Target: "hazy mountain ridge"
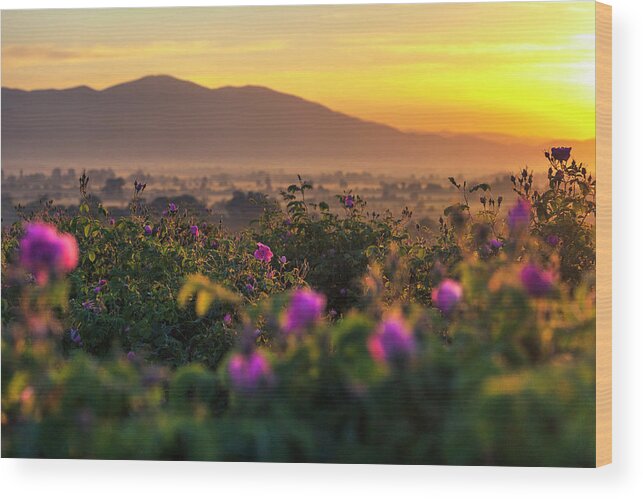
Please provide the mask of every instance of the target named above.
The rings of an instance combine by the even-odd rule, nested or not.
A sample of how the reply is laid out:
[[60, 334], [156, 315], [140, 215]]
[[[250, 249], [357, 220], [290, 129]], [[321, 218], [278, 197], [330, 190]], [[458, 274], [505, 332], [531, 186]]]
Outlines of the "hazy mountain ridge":
[[[432, 170], [437, 172], [495, 170], [520, 167], [528, 163], [542, 164], [542, 149], [519, 143], [502, 143], [474, 136], [406, 133], [387, 125], [361, 120], [299, 97], [258, 86], [209, 88], [160, 74], [97, 90], [84, 86], [67, 89], [27, 91], [2, 87], [2, 168], [62, 166], [128, 166], [155, 165], [161, 169], [184, 164], [194, 166], [236, 166], [278, 165], [301, 169], [325, 167], [332, 169], [351, 167], [370, 169]], [[591, 157], [582, 159], [593, 164]]]

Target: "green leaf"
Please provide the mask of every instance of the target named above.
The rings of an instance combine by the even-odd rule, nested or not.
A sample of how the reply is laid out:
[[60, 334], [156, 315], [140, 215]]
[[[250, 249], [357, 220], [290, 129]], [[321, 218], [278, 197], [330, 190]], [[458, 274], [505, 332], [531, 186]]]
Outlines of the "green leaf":
[[213, 294], [206, 290], [202, 290], [197, 293], [195, 304], [195, 310], [198, 316], [202, 316], [206, 314], [215, 297]]
[[195, 296], [195, 310], [198, 316], [204, 316], [214, 301], [219, 301], [234, 304], [240, 303], [241, 299], [238, 295], [230, 291], [218, 284], [212, 282], [205, 276], [198, 274], [190, 275], [181, 289], [177, 298], [178, 303], [182, 307], [186, 306], [191, 297]]
[[369, 259], [374, 257], [378, 255], [379, 249], [377, 246], [373, 245], [367, 247], [365, 252], [367, 257]]

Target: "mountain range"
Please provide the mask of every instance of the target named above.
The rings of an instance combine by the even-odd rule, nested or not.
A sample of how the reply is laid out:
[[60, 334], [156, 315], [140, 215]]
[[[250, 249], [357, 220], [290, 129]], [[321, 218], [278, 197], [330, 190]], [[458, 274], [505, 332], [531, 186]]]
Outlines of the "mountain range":
[[533, 142], [500, 140], [472, 135], [407, 133], [387, 125], [359, 119], [307, 100], [260, 86], [224, 87], [212, 89], [164, 75], [150, 76], [98, 90], [83, 86], [60, 90], [23, 90], [2, 87], [2, 167], [9, 170], [72, 167], [156, 168], [163, 173], [177, 168], [240, 167], [281, 167], [307, 171], [326, 168], [330, 171], [352, 168], [361, 170], [447, 173], [462, 172], [468, 173], [515, 170], [527, 164], [534, 167], [544, 164], [542, 149], [554, 145], [574, 145], [576, 154], [583, 152], [585, 161], [593, 164], [593, 142], [538, 144]]

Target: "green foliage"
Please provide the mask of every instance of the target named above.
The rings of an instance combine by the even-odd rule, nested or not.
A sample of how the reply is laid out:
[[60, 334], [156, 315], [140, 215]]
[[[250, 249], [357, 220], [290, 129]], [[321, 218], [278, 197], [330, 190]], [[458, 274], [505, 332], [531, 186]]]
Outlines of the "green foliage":
[[[528, 171], [513, 179], [518, 193], [530, 201], [533, 211], [530, 226], [520, 233], [507, 230], [501, 210], [504, 204], [488, 184], [469, 185], [449, 179], [463, 199], [445, 210], [436, 231], [417, 225], [412, 235], [408, 209], [398, 218], [366, 212], [366, 201], [349, 191], [332, 203], [311, 203], [306, 197], [313, 185], [301, 179], [283, 192], [284, 209], [267, 202], [257, 226], [237, 233], [202, 223], [197, 237], [189, 229], [199, 221], [180, 209], [152, 221], [134, 198], [131, 215], [110, 224], [107, 214], [92, 206], [81, 177], [82, 208], [73, 216], [45, 211], [37, 217], [75, 236], [80, 246], [80, 264], [67, 278], [37, 287], [17, 264], [16, 251], [23, 227], [9, 229], [2, 242], [2, 361], [2, 456], [73, 458], [508, 465], [593, 466], [595, 441], [595, 390], [594, 181], [580, 165], [553, 162], [545, 190], [539, 193]], [[300, 333], [287, 333], [282, 323], [294, 288], [309, 286], [327, 296], [327, 309]], [[411, 333], [412, 350], [396, 361], [379, 359], [370, 344], [384, 318], [397, 317]], [[528, 261], [544, 266], [557, 277], [545, 293], [534, 295], [521, 279], [521, 271]], [[463, 292], [453, 309], [443, 313], [432, 295], [447, 278], [458, 282]], [[234, 369], [247, 369], [266, 378], [254, 387], [239, 386]], [[269, 245], [275, 257], [265, 262], [253, 255], [259, 242]], [[244, 364], [255, 353], [265, 364]], [[479, 196], [481, 209], [475, 210], [469, 196]], [[560, 237], [565, 244], [549, 244], [551, 234]]]
[[342, 312], [356, 305], [360, 294], [360, 279], [371, 260], [378, 260], [385, 256], [391, 243], [403, 241], [408, 237], [404, 229], [404, 220], [394, 218], [391, 213], [379, 214], [365, 212], [366, 203], [356, 195], [354, 208], [342, 208], [343, 214], [331, 211], [327, 203], [314, 204], [306, 201], [305, 193], [312, 189], [312, 184], [301, 180], [299, 185], [292, 184], [283, 194], [286, 212], [274, 209], [266, 212], [257, 231], [256, 237], [270, 246], [276, 254], [286, 256], [290, 265], [302, 269], [308, 284], [326, 295], [329, 301], [329, 308]]
[[534, 211], [533, 233], [541, 237], [543, 249], [543, 258], [548, 258], [548, 238], [555, 237], [560, 265], [560, 273], [563, 280], [575, 284], [582, 278], [584, 273], [595, 267], [595, 251], [596, 181], [582, 163], [558, 161], [548, 155], [551, 166], [548, 170], [546, 188], [540, 192], [534, 185], [533, 174], [524, 169], [518, 175], [511, 178], [516, 192], [530, 201]]
[[[196, 360], [215, 366], [232, 344], [232, 331], [224, 327], [222, 320], [226, 313], [234, 314], [241, 302], [252, 302], [302, 283], [298, 268], [289, 269], [279, 265], [267, 266], [252, 256], [257, 243], [246, 234], [231, 234], [218, 227], [202, 225], [198, 239], [191, 234], [190, 227], [194, 222], [188, 215], [162, 217], [156, 224], [136, 215], [120, 219], [112, 225], [103, 220], [82, 213], [71, 218], [46, 215], [40, 218], [55, 222], [61, 230], [73, 234], [79, 243], [81, 256], [79, 268], [70, 275], [69, 310], [63, 321], [67, 328], [77, 328], [83, 340], [84, 350], [104, 357], [114, 348], [139, 351], [151, 360], [163, 361], [175, 366]], [[186, 278], [197, 273], [218, 282], [214, 296], [202, 290], [198, 293], [197, 308], [180, 306], [179, 292]], [[3, 238], [3, 263], [11, 259], [16, 250], [15, 238], [22, 233], [16, 228], [10, 237]], [[16, 311], [17, 301], [13, 300], [3, 308], [3, 319]], [[209, 297], [221, 298], [224, 289], [229, 290], [215, 308], [210, 308]], [[146, 224], [154, 225], [153, 234], [147, 235], [143, 229]], [[3, 298], [12, 296], [3, 292]], [[106, 284], [98, 286], [102, 279]]]
[[177, 298], [178, 302], [181, 307], [185, 307], [189, 300], [193, 297], [195, 298], [195, 309], [198, 316], [204, 316], [208, 311], [215, 300], [224, 302], [235, 305], [241, 301], [239, 296], [229, 291], [224, 287], [213, 283], [205, 276], [199, 274], [195, 274], [188, 277], [180, 291]]

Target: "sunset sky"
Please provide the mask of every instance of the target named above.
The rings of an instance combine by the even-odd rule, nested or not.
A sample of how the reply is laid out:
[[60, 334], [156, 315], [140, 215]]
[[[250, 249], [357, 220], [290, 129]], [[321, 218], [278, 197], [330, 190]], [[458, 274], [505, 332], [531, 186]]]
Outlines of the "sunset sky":
[[151, 74], [168, 74], [213, 88], [228, 85], [262, 85], [299, 96], [361, 118], [385, 123], [404, 130], [504, 134], [525, 137], [583, 139], [594, 138], [594, 1], [575, 2], [277, 7], [2, 11], [2, 86], [27, 89], [58, 88], [87, 85], [98, 89]]

